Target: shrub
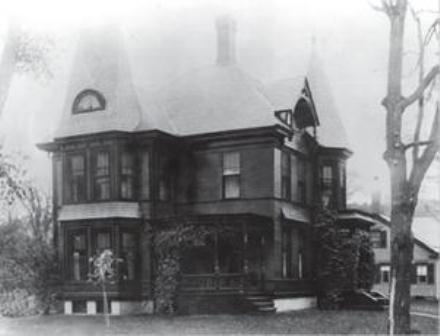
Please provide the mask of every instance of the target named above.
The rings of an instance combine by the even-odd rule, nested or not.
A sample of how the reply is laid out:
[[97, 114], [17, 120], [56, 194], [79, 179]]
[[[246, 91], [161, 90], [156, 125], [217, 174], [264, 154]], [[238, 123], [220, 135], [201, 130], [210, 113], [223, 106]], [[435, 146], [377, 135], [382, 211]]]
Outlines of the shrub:
[[370, 238], [367, 232], [357, 229], [353, 232], [338, 225], [335, 213], [327, 209], [321, 209], [316, 216], [314, 235], [315, 240], [316, 262], [316, 266], [315, 270], [316, 274], [318, 293], [318, 306], [322, 309], [337, 309], [342, 301], [343, 292], [350, 291], [360, 288], [365, 289], [371, 289], [374, 277], [374, 253], [371, 245]]
[[56, 289], [56, 282], [57, 266], [54, 248], [48, 243], [42, 239], [29, 237], [17, 227], [12, 229], [10, 225], [0, 226], [0, 292], [2, 296], [2, 307], [0, 314], [4, 314], [10, 316], [17, 316], [41, 313], [48, 313], [50, 307], [53, 302]]

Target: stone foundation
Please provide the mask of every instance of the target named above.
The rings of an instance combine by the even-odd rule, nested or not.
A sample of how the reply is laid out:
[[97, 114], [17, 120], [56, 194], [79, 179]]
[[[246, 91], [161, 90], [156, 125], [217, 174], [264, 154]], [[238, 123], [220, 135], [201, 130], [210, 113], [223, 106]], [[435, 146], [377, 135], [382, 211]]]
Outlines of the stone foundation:
[[290, 298], [274, 299], [274, 302], [276, 309], [277, 312], [281, 312], [299, 310], [307, 309], [316, 307], [317, 303], [317, 301], [316, 297], [298, 297], [296, 298]]

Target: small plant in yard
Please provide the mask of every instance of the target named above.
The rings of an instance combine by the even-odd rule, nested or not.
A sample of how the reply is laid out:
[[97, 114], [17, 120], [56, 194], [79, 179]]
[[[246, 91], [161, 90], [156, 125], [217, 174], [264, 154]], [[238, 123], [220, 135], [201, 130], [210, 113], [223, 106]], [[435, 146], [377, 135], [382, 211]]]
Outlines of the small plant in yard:
[[89, 280], [95, 283], [101, 287], [103, 299], [103, 312], [107, 328], [110, 326], [110, 317], [109, 313], [108, 304], [107, 284], [111, 284], [114, 283], [116, 276], [116, 264], [122, 262], [122, 259], [116, 258], [113, 255], [113, 251], [106, 249], [96, 256], [92, 257], [89, 261], [91, 264], [91, 272], [89, 275]]

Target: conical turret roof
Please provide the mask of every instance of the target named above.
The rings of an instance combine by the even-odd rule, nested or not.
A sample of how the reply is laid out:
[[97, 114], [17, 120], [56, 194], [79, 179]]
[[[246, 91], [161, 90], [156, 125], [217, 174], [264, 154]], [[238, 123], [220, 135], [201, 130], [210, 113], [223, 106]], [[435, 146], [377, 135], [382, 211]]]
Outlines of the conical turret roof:
[[[141, 110], [136, 92], [133, 83], [124, 44], [122, 33], [116, 26], [106, 25], [97, 27], [88, 27], [80, 33], [77, 49], [70, 76], [70, 82], [67, 89], [66, 100], [60, 124], [55, 134], [55, 138], [110, 131], [134, 131], [141, 120]], [[105, 102], [105, 108], [83, 113], [74, 113], [74, 103], [77, 96], [86, 90], [96, 91], [102, 96]]]

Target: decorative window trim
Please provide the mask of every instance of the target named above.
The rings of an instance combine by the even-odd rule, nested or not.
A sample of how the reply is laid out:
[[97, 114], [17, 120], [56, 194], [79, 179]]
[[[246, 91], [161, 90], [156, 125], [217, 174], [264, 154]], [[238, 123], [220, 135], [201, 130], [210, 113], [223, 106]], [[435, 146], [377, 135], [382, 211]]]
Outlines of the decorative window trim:
[[[89, 89], [87, 89], [82, 91], [78, 94], [74, 100], [72, 107], [72, 114], [77, 114], [93, 112], [98, 111], [105, 110], [106, 106], [106, 101], [103, 95], [99, 92], [95, 90]], [[80, 105], [83, 99], [84, 99], [89, 96], [93, 96], [96, 99], [98, 103], [98, 107], [85, 108], [81, 108]]]

